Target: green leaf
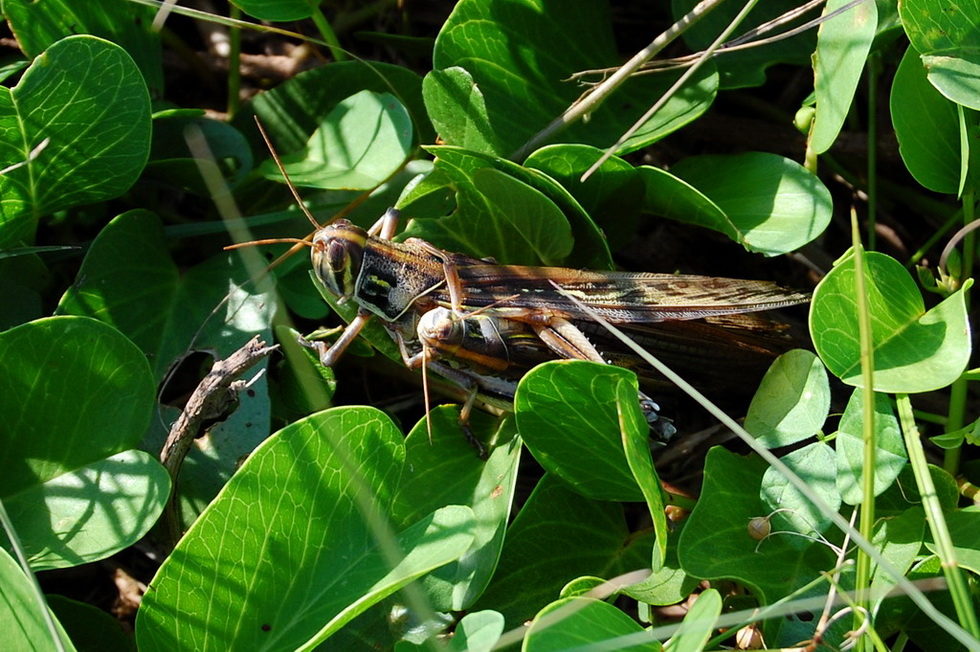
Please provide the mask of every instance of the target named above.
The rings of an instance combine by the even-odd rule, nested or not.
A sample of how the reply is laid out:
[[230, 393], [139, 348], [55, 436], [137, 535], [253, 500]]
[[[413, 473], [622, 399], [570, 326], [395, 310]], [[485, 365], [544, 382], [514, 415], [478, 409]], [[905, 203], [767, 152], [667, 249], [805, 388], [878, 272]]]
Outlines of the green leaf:
[[298, 21], [311, 17], [317, 9], [317, 4], [308, 0], [234, 0], [233, 4], [238, 7], [245, 13], [260, 20], [272, 22], [281, 22]]
[[[459, 557], [472, 542], [473, 514], [466, 507], [443, 507], [395, 535], [384, 517], [390, 511], [391, 497], [401, 475], [405, 453], [401, 435], [385, 415], [371, 408], [341, 408], [322, 412], [288, 426], [257, 449], [163, 563], [143, 601], [137, 621], [137, 641], [141, 650], [188, 648], [308, 649], [325, 639], [371, 605], [433, 569]], [[188, 619], [184, 614], [210, 612], [209, 618]]]
[[599, 646], [603, 649], [617, 638], [629, 636], [631, 641], [639, 640], [644, 642], [616, 645], [616, 650], [655, 652], [662, 649], [661, 645], [650, 637], [636, 621], [616, 607], [595, 598], [572, 597], [560, 599], [548, 605], [537, 614], [526, 633], [523, 649], [527, 652], [554, 652], [582, 647]]
[[[946, 525], [953, 543], [953, 548], [956, 561], [960, 567], [968, 570], [976, 574], [980, 574], [980, 507], [971, 506], [949, 513], [945, 514]], [[926, 541], [926, 546], [932, 553], [937, 554], [937, 545], [931, 541]]]
[[649, 432], [650, 428], [642, 411], [630, 408], [631, 403], [635, 405], [637, 387], [630, 378], [624, 378], [616, 385], [617, 393], [616, 405], [619, 412], [620, 428], [623, 449], [631, 472], [646, 501], [656, 538], [651, 566], [654, 572], [659, 571], [663, 566], [666, 557], [668, 528], [660, 480], [656, 472], [650, 450]]
[[[968, 280], [961, 289], [927, 312], [916, 284], [900, 263], [882, 253], [870, 252], [865, 254], [866, 268], [867, 299], [870, 313], [874, 359], [874, 390], [887, 393], [902, 392], [910, 393], [930, 391], [950, 384], [966, 369], [971, 349], [965, 306], [965, 293], [973, 283]], [[853, 255], [848, 254], [837, 263], [815, 290], [810, 310], [810, 326], [815, 348], [829, 370], [848, 384], [857, 387], [864, 386], [861, 374]]]
[[[0, 548], [0, 626], [3, 632], [5, 647], [14, 650], [46, 652], [54, 648], [54, 643], [41, 613], [33, 584], [11, 556], [4, 550]], [[73, 651], [76, 649], [56, 618], [54, 622], [65, 650]]]
[[[367, 190], [379, 186], [402, 166], [411, 151], [413, 134], [411, 118], [397, 98], [390, 94], [361, 91], [337, 104], [313, 133], [305, 147], [298, 152], [281, 154], [281, 159], [291, 181], [298, 186], [333, 189]], [[260, 168], [266, 178], [281, 181], [283, 177], [274, 161], [266, 160]]]
[[159, 31], [152, 27], [157, 9], [133, 2], [73, 2], [69, 0], [3, 0], [3, 13], [21, 48], [28, 57], [33, 58], [62, 38], [85, 33], [111, 41], [125, 49], [138, 66], [147, 85], [155, 97], [163, 94], [163, 73]]
[[[836, 139], [848, 113], [877, 29], [877, 8], [875, 2], [864, 2], [821, 24], [819, 28], [815, 56], [815, 79], [816, 113], [810, 136], [810, 147], [817, 154], [827, 151]], [[825, 5], [823, 15], [827, 15], [845, 5], [848, 0], [831, 0]]]
[[922, 55], [921, 61], [928, 73], [928, 80], [943, 95], [952, 101], [975, 110], [980, 110], [980, 39], [977, 34], [980, 24], [976, 3], [938, 5], [928, 0], [911, 0], [900, 3], [899, 10], [902, 21], [913, 48]]
[[[179, 113], [175, 115], [156, 116], [153, 123], [153, 139], [150, 158], [145, 170], [145, 176], [160, 179], [187, 189], [201, 196], [210, 198], [210, 192], [200, 170], [204, 166], [216, 166], [223, 180], [233, 189], [240, 185], [252, 171], [253, 161], [252, 152], [246, 139], [238, 130], [224, 122], [199, 116], [189, 116]], [[214, 157], [213, 161], [194, 158], [189, 148], [189, 138], [195, 137], [199, 134], [207, 148]]]
[[[449, 251], [465, 252], [480, 257], [492, 257], [502, 263], [535, 265], [543, 263], [553, 265], [561, 262], [573, 251], [572, 228], [566, 215], [542, 190], [528, 183], [529, 172], [512, 173], [519, 167], [501, 160], [494, 161], [462, 150], [440, 147], [429, 149], [438, 155], [435, 166], [439, 186], [450, 184], [456, 194], [457, 210], [451, 215], [438, 220], [414, 219], [404, 232], [404, 236], [419, 237]], [[414, 212], [411, 194], [399, 201], [399, 207], [417, 217], [429, 217]], [[430, 190], [416, 186], [413, 192], [427, 197]], [[552, 182], [557, 190], [567, 195], [561, 187]]]
[[[723, 212], [724, 220], [717, 221], [718, 213], [704, 206], [704, 200], [689, 198], [684, 201], [704, 207], [687, 219], [676, 209], [666, 208], [665, 215], [722, 232], [749, 250], [772, 256], [792, 251], [813, 240], [827, 228], [832, 212], [832, 202], [829, 192], [819, 179], [797, 163], [781, 156], [760, 152], [749, 152], [731, 156], [709, 155], [690, 157], [681, 161], [671, 169], [672, 173], [701, 192]], [[661, 182], [647, 189], [648, 210], [658, 212], [656, 207], [672, 199], [655, 197], [662, 182], [682, 197], [690, 192], [675, 183], [665, 182], [660, 175], [649, 175], [644, 178], [649, 183]]]
[[[549, 362], [536, 367], [524, 377], [518, 386], [514, 402], [518, 429], [529, 451], [543, 467], [569, 483], [577, 491], [590, 498], [603, 500], [640, 501], [645, 499], [629, 465], [623, 446], [623, 437], [633, 437], [632, 432], [621, 433], [621, 428], [638, 428], [636, 414], [647, 429], [637, 400], [638, 386], [634, 373], [613, 366], [583, 361], [569, 360]], [[622, 381], [632, 389], [633, 398], [629, 400], [619, 388]], [[620, 410], [624, 411], [624, 426], [620, 422]]]
[[[589, 3], [572, 12], [549, 11], [542, 0], [464, 0], [456, 5], [437, 38], [433, 57], [434, 71], [428, 75], [423, 90], [428, 111], [446, 143], [500, 156], [510, 156], [577, 99], [582, 88], [566, 81], [576, 72], [620, 64], [611, 30], [608, 9], [603, 3]], [[608, 147], [657, 100], [679, 75], [679, 71], [638, 77], [627, 81], [614, 96], [592, 112], [588, 124], [578, 122], [562, 132], [562, 140]], [[648, 144], [697, 117], [712, 103], [717, 86], [717, 76], [711, 64], [704, 66], [692, 80], [617, 153], [632, 151]]]
[[899, 152], [907, 168], [918, 183], [932, 191], [953, 194], [958, 192], [961, 160], [959, 121], [955, 105], [942, 96], [927, 80], [926, 72], [914, 47], [908, 47], [894, 77], [889, 103], [892, 121], [899, 144]]
[[819, 359], [809, 351], [798, 349], [782, 354], [768, 370], [752, 400], [744, 424], [745, 429], [759, 440], [760, 444], [768, 448], [776, 448], [789, 445], [809, 438], [819, 432], [829, 412], [831, 396], [826, 371]]
[[619, 157], [609, 157], [584, 183], [580, 180], [583, 173], [593, 165], [603, 154], [602, 150], [586, 145], [562, 144], [544, 147], [531, 154], [524, 162], [525, 167], [533, 168], [541, 171], [557, 181], [572, 195], [608, 238], [610, 249], [617, 250], [629, 243], [633, 236], [643, 207], [644, 185], [636, 168]]
[[[895, 516], [882, 518], [876, 522], [872, 542], [880, 551], [883, 557], [889, 561], [899, 573], [906, 574], [918, 556], [921, 549], [926, 522], [922, 507], [915, 506]], [[871, 599], [874, 610], [885, 599], [888, 593], [897, 583], [894, 576], [875, 563], [873, 567], [871, 590]]]
[[149, 424], [155, 393], [155, 388], [145, 356], [126, 338], [114, 329], [93, 319], [77, 317], [53, 317], [28, 323], [0, 334], [0, 356], [5, 370], [0, 376], [0, 454], [0, 497], [5, 499], [115, 454], [135, 447]]
[[768, 515], [771, 509], [763, 503], [760, 493], [764, 474], [769, 466], [756, 456], [742, 457], [716, 446], [710, 450], [706, 460], [702, 493], [683, 530], [678, 547], [680, 563], [686, 572], [705, 579], [731, 579], [749, 586], [764, 605], [776, 600], [817, 577], [833, 562], [833, 552], [819, 543], [800, 548], [790, 540], [800, 538], [787, 535], [770, 536], [760, 542], [751, 536], [748, 527], [751, 519]]
[[708, 589], [697, 596], [695, 601], [681, 623], [679, 629], [665, 648], [671, 652], [694, 652], [702, 650], [710, 637], [714, 629], [722, 608], [722, 598], [716, 589]]
[[678, 560], [679, 540], [687, 521], [683, 520], [678, 523], [673, 523], [666, 539], [666, 555], [661, 568], [639, 583], [623, 588], [622, 593], [639, 601], [658, 606], [675, 604], [687, 598], [698, 584], [699, 578], [689, 575], [682, 569]]
[[69, 471], [44, 483], [28, 488], [7, 499], [6, 506], [32, 568], [38, 570], [69, 567], [103, 559], [130, 546], [142, 538], [156, 522], [170, 494], [171, 482], [167, 471], [154, 457], [140, 451], [129, 450]]
[[323, 120], [340, 102], [361, 91], [370, 91], [381, 94], [388, 93], [395, 95], [411, 116], [416, 136], [423, 142], [433, 142], [435, 135], [425, 111], [421, 95], [421, 77], [406, 68], [384, 63], [360, 61], [346, 61], [333, 63], [301, 73], [273, 89], [258, 95], [249, 106], [237, 114], [232, 124], [250, 139], [256, 152], [267, 153], [267, 147], [255, 128], [255, 117], [261, 121], [275, 147], [284, 152], [294, 152], [302, 149]]
[[51, 610], [65, 629], [76, 648], [84, 651], [103, 650], [107, 652], [135, 652], [135, 647], [131, 635], [124, 631], [119, 621], [103, 609], [59, 595], [49, 594], [45, 596]]
[[450, 652], [490, 652], [504, 631], [504, 619], [502, 615], [493, 611], [487, 610], [468, 614], [464, 616], [457, 626], [455, 632], [446, 649]]
[[[791, 546], [802, 549], [811, 545], [810, 538], [817, 537], [830, 525], [831, 520], [805, 497], [782, 473], [770, 467], [764, 475], [760, 491], [763, 500], [772, 512], [782, 510], [771, 518], [773, 532], [796, 532], [808, 538], [804, 538], [781, 534]], [[836, 511], [842, 502], [834, 481], [836, 470], [834, 450], [824, 442], [815, 442], [781, 457], [781, 461], [806, 482], [811, 488], [832, 510]]]
[[[586, 575], [611, 577], [648, 566], [651, 554], [649, 541], [628, 532], [621, 505], [610, 502], [588, 500], [552, 474], [546, 474], [538, 484], [508, 530], [503, 552], [497, 570], [489, 587], [473, 608], [495, 610], [503, 614], [509, 627], [515, 627], [534, 616], [541, 606], [554, 598], [570, 580]], [[569, 520], [556, 518], [556, 514], [574, 514], [576, 518]]]
[[0, 247], [33, 239], [37, 217], [68, 207], [110, 199], [124, 193], [135, 181], [147, 159], [150, 137], [150, 108], [148, 92], [139, 71], [125, 51], [113, 44], [87, 35], [62, 39], [36, 58], [14, 89], [0, 87], [0, 167], [6, 169], [0, 180]]
[[[406, 468], [392, 505], [392, 521], [405, 526], [446, 504], [465, 505], [472, 509], [477, 523], [472, 530], [473, 544], [459, 560], [440, 568], [422, 581], [434, 609], [441, 611], [458, 611], [468, 609], [484, 590], [492, 577], [499, 557], [511, 511], [522, 447], [511, 419], [500, 423], [484, 414], [472, 413], [470, 423], [477, 438], [493, 441], [493, 449], [487, 461], [479, 459], [476, 449], [466, 440], [458, 423], [459, 412], [457, 408], [441, 407], [434, 410], [413, 429], [406, 441]], [[433, 427], [431, 441], [428, 434], [428, 423]]]
[[[836, 440], [837, 468], [837, 487], [845, 504], [858, 505], [863, 499], [864, 450], [862, 389], [856, 389], [852, 394], [841, 420]], [[875, 394], [874, 433], [875, 442], [874, 491], [875, 497], [887, 490], [898, 477], [908, 460], [900, 428], [889, 398], [882, 394]]]

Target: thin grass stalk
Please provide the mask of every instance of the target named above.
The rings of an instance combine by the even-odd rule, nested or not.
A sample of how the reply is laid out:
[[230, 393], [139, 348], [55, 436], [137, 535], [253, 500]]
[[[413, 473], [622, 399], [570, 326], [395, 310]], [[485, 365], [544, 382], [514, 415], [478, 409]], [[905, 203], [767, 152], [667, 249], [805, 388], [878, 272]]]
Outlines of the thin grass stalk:
[[320, 9], [318, 4], [314, 4], [312, 19], [323, 39], [327, 44], [335, 61], [339, 62], [347, 60], [348, 56], [340, 45], [339, 40], [329, 22]]
[[[854, 253], [856, 302], [860, 347], [860, 359], [862, 375], [863, 451], [862, 496], [859, 527], [861, 533], [868, 541], [872, 539], [875, 520], [874, 470], [876, 457], [874, 371], [874, 356], [870, 316], [867, 303], [867, 287], [865, 273], [865, 253], [860, 240], [860, 232], [856, 213], [852, 207], [851, 217], [852, 235], [852, 245]], [[865, 551], [859, 549], [857, 553], [855, 585], [859, 595], [865, 596], [857, 602], [863, 609], [854, 610], [855, 625], [854, 629], [858, 629], [866, 617], [868, 602], [866, 590], [871, 586], [871, 559]], [[864, 649], [869, 649], [868, 640], [858, 643]]]
[[31, 586], [31, 591], [50, 635], [53, 647], [58, 652], [65, 652], [65, 647], [58, 629], [36, 577], [30, 566], [22, 545], [2, 500], [0, 500], [0, 524], [7, 537], [13, 551]]
[[930, 472], [918, 430], [914, 420], [911, 404], [907, 394], [896, 395], [900, 423], [914, 476], [918, 487], [929, 527], [935, 543], [937, 553], [959, 621], [963, 628], [972, 635], [974, 640], [966, 644], [969, 649], [980, 649], [980, 627], [974, 610], [968, 585], [957, 562], [955, 552], [949, 532]]
[[[965, 422], [968, 381], [965, 377], [961, 376], [951, 387], [947, 426], [947, 432], [951, 432], [962, 428]], [[961, 279], [972, 277], [973, 262], [976, 252], [976, 241], [974, 232], [970, 232], [963, 239], [962, 270], [958, 275]], [[975, 211], [975, 191], [969, 187], [962, 195], [963, 224], [972, 224], [976, 218]], [[945, 451], [943, 466], [946, 471], [954, 476], [958, 474], [961, 456], [961, 447], [956, 447]], [[964, 298], [967, 311], [969, 311], [969, 295]]]
[[[228, 120], [231, 121], [235, 116], [240, 108], [241, 70], [241, 28], [233, 25], [229, 30], [229, 64], [227, 108]], [[237, 20], [241, 19], [242, 11], [235, 5], [230, 5], [230, 17]]]

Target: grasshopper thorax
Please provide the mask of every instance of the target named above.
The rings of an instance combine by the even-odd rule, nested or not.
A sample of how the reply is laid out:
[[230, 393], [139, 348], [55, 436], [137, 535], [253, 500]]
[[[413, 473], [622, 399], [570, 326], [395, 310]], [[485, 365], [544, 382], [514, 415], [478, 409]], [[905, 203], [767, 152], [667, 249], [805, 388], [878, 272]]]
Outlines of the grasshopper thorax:
[[314, 273], [329, 291], [344, 302], [355, 294], [356, 283], [361, 267], [364, 249], [368, 240], [367, 232], [346, 220], [339, 220], [334, 223], [318, 230], [313, 237], [311, 256]]

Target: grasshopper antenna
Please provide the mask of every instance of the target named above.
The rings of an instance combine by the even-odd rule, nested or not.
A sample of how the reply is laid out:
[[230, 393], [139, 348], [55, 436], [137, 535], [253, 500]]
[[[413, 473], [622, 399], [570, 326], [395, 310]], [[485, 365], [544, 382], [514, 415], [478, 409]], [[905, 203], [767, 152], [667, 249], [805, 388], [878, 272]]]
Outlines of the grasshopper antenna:
[[259, 118], [255, 115], [255, 121], [258, 129], [277, 166], [297, 204], [317, 231], [322, 227], [307, 208], [296, 188], [292, 182], [276, 150], [273, 146], [270, 139]]

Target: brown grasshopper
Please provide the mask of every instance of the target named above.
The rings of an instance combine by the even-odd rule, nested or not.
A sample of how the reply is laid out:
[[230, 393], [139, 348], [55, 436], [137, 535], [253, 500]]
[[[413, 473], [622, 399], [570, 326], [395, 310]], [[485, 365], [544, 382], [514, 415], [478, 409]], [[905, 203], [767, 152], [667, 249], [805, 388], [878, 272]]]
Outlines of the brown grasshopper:
[[[684, 330], [702, 333], [709, 351], [726, 344], [742, 354], [764, 353], [773, 358], [772, 338], [764, 338], [765, 325], [745, 314], [807, 302], [808, 295], [767, 282], [684, 275], [586, 271], [561, 268], [502, 265], [439, 249], [420, 239], [392, 242], [399, 213], [392, 209], [368, 231], [342, 220], [318, 230], [313, 238], [311, 255], [315, 275], [340, 302], [354, 301], [359, 311], [334, 346], [314, 342], [322, 363], [331, 366], [369, 320], [378, 317], [399, 344], [405, 364], [414, 368], [425, 366], [474, 392], [500, 399], [512, 398], [517, 377], [540, 361], [557, 358], [589, 360], [633, 366], [634, 357], [611, 348], [605, 356], [590, 339], [603, 339], [591, 320], [573, 302], [555, 290], [552, 281], [611, 322], [625, 325], [651, 345], [681, 356], [697, 348], [690, 336], [683, 336], [680, 321], [702, 320], [682, 326]], [[651, 421], [655, 421], [656, 403], [641, 395]], [[406, 342], [422, 342], [421, 350], [409, 351]]]

